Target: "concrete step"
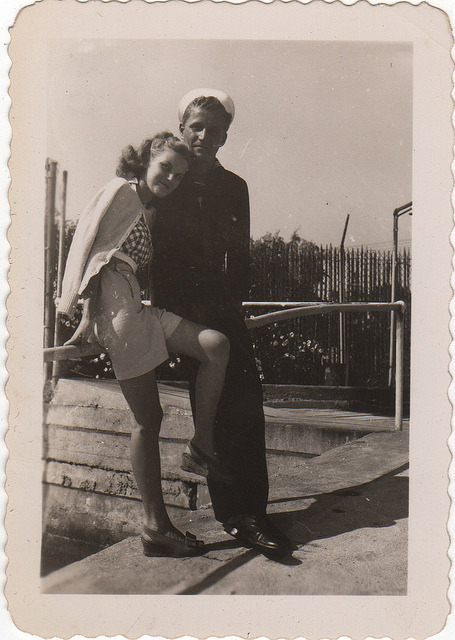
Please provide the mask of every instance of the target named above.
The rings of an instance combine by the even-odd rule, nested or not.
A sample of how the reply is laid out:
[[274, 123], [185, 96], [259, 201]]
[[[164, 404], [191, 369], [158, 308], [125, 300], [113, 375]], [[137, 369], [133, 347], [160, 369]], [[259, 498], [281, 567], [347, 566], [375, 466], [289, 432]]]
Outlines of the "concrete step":
[[[46, 423], [70, 428], [95, 430], [123, 434], [130, 434], [132, 425], [132, 415], [128, 407], [120, 408], [110, 408], [86, 406], [58, 405], [52, 403], [48, 408], [46, 414]], [[194, 432], [191, 410], [164, 404], [164, 414], [160, 433], [161, 437], [188, 440]]]
[[[108, 409], [127, 409], [127, 405], [119, 386], [115, 380], [90, 380], [68, 379], [62, 378], [58, 382], [55, 388], [51, 404], [56, 405], [86, 407], [100, 407]], [[163, 406], [167, 405], [170, 399], [172, 406], [183, 408], [190, 410], [191, 409], [187, 391], [176, 388], [172, 388], [166, 385], [159, 385]]]
[[[127, 460], [129, 456], [129, 435], [132, 427], [129, 412], [102, 409], [86, 408], [51, 407], [47, 413], [45, 425], [44, 458], [70, 461], [72, 455], [75, 462], [115, 468], [116, 460]], [[384, 419], [366, 416], [362, 424], [356, 423], [353, 415], [320, 412], [316, 417], [313, 412], [306, 415], [301, 412], [284, 415], [275, 410], [275, 414], [266, 416], [266, 446], [271, 453], [278, 454], [318, 455], [330, 448], [354, 439], [363, 433], [387, 430], [394, 426], [391, 422], [384, 426]], [[163, 458], [166, 464], [175, 464], [180, 457], [183, 448], [194, 432], [192, 418], [168, 407], [164, 417], [160, 439]]]
[[[365, 413], [360, 422], [358, 413], [341, 412], [335, 415], [330, 409], [326, 414], [311, 409], [272, 407], [265, 407], [267, 448], [276, 451], [290, 452], [302, 454], [318, 455], [332, 446], [336, 446], [363, 433], [380, 430], [393, 429], [393, 419], [376, 416]], [[121, 433], [129, 433], [131, 422], [129, 410], [118, 386], [114, 381], [83, 381], [62, 379], [58, 383], [54, 397], [47, 410], [44, 422], [51, 425]], [[187, 391], [160, 385], [160, 396], [164, 414], [161, 436], [162, 440], [174, 440], [182, 443], [188, 440], [193, 432], [192, 415]]]
[[[285, 408], [286, 403], [295, 408], [298, 402], [304, 402], [306, 406], [313, 406], [312, 401], [346, 403], [351, 402], [368, 403], [375, 398], [382, 401], [389, 399], [393, 394], [390, 389], [376, 388], [288, 385], [263, 385], [264, 399], [266, 405]], [[119, 409], [127, 409], [126, 403], [115, 380], [96, 380], [60, 379], [54, 393], [52, 404], [56, 405]], [[186, 384], [159, 383], [160, 396], [164, 407], [172, 406], [191, 411]]]
[[[43, 488], [43, 522], [45, 535], [58, 535], [82, 542], [88, 541], [101, 546], [112, 544], [140, 530], [143, 519], [143, 509], [134, 480], [131, 473], [122, 474], [121, 480], [119, 473], [86, 468], [82, 466], [51, 462], [46, 465], [46, 476]], [[164, 469], [162, 483], [167, 510], [171, 515], [181, 513], [191, 514], [201, 512], [207, 509], [210, 503], [210, 499], [206, 484], [194, 478], [178, 477], [170, 471]]]
[[[303, 399], [293, 399], [289, 400], [271, 400], [264, 403], [266, 407], [284, 408], [314, 408], [329, 409], [348, 410], [352, 410], [360, 406], [358, 402], [353, 400], [347, 400], [343, 399], [337, 400], [311, 399], [301, 400]], [[362, 409], [365, 407], [362, 404]]]
[[[53, 460], [49, 460], [46, 465], [43, 481], [47, 484], [92, 493], [114, 496], [136, 500], [140, 500], [140, 495], [131, 470], [120, 471], [74, 463], [70, 463]], [[170, 506], [194, 510], [208, 505], [210, 501], [208, 495], [205, 478], [182, 470], [162, 466], [162, 485], [166, 503]]]
[[[262, 387], [265, 402], [274, 401], [273, 402], [307, 400], [325, 400], [329, 401], [344, 400], [367, 402], [369, 404], [385, 404], [393, 402], [394, 392], [394, 388], [384, 387], [371, 387], [320, 385], [300, 385], [278, 384], [263, 384]], [[188, 390], [188, 382], [164, 381], [160, 384], [171, 388]]]
[[[131, 415], [116, 381], [86, 381], [60, 379], [51, 402], [45, 406], [43, 456], [45, 461], [44, 492], [45, 529], [58, 535], [81, 536], [87, 528], [93, 528], [97, 543], [105, 544], [106, 540], [117, 540], [132, 534], [143, 516], [137, 490], [131, 470], [130, 445]], [[344, 411], [265, 407], [267, 458], [270, 475], [278, 477], [293, 468], [297, 478], [308, 460], [371, 432], [381, 432], [393, 429], [393, 420], [383, 417]], [[188, 394], [185, 390], [159, 385], [164, 414], [160, 443], [164, 497], [168, 507], [180, 510], [200, 510], [209, 506], [210, 498], [204, 478], [180, 471], [180, 456], [193, 431], [193, 426]]]
[[393, 389], [381, 387], [361, 387], [339, 386], [317, 385], [296, 385], [264, 384], [263, 387], [264, 398], [266, 402], [270, 400], [278, 401], [287, 400], [350, 400], [367, 401], [369, 402], [374, 400], [383, 402], [390, 401], [393, 397]]
[[[174, 523], [182, 530], [188, 529], [207, 542], [207, 551], [202, 557], [181, 559], [165, 558], [144, 558], [138, 536], [141, 529], [140, 517], [130, 510], [122, 528], [111, 503], [93, 503], [95, 517], [112, 519], [119, 532], [123, 532], [123, 540], [109, 548], [58, 570], [45, 577], [42, 582], [43, 593], [196, 594], [276, 594], [400, 595], [406, 592], [406, 538], [407, 484], [404, 469], [408, 462], [408, 432], [371, 434], [306, 461], [302, 467], [271, 477], [271, 498], [269, 510], [277, 525], [300, 545], [294, 556], [294, 562], [274, 563], [253, 551], [244, 549], [223, 532], [221, 526], [215, 522], [211, 510], [173, 513]], [[87, 535], [91, 535], [99, 520], [92, 523], [91, 513], [87, 508]]]

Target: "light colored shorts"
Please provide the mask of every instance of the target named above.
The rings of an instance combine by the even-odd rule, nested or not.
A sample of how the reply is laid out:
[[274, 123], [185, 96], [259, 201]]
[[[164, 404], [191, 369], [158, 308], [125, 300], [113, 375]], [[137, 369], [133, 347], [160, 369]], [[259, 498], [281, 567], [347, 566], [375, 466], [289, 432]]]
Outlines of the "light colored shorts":
[[165, 310], [143, 305], [141, 300], [139, 284], [130, 265], [120, 260], [114, 259], [100, 271], [100, 285], [94, 315], [96, 336], [100, 343], [108, 352], [117, 380], [123, 380], [136, 377], [149, 372], [169, 358], [166, 342], [183, 318]]

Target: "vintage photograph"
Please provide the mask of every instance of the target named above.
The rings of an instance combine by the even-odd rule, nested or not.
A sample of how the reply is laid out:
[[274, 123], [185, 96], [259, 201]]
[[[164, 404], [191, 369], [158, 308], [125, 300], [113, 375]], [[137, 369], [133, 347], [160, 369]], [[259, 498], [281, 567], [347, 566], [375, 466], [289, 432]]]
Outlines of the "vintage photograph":
[[[342, 614], [321, 632], [322, 636], [353, 634], [397, 637], [411, 625], [433, 625], [447, 610], [447, 489], [449, 405], [449, 322], [437, 305], [449, 303], [449, 269], [450, 195], [435, 188], [449, 169], [444, 140], [430, 116], [445, 113], [436, 100], [451, 83], [430, 59], [450, 61], [449, 38], [430, 9], [428, 33], [422, 34], [423, 17], [409, 7], [327, 6], [164, 4], [131, 3], [44, 5], [19, 22], [11, 50], [12, 202], [10, 331], [11, 407], [9, 481], [12, 498], [8, 524], [24, 518], [14, 494], [22, 480], [33, 488], [29, 543], [9, 535], [9, 597], [20, 620], [27, 616], [17, 602], [18, 566], [29, 548], [34, 624], [26, 630], [70, 637], [76, 633], [174, 636], [185, 618], [189, 634], [249, 633], [253, 622], [278, 620], [281, 607], [291, 606], [290, 626], [314, 612], [314, 624], [331, 607]], [[239, 629], [217, 625], [223, 610], [229, 608], [247, 623]], [[197, 20], [214, 21], [204, 37], [195, 34]], [[236, 8], [243, 20], [227, 29], [225, 22]], [[208, 601], [214, 605], [201, 621], [194, 613]], [[25, 55], [24, 44], [35, 28], [38, 35]], [[253, 33], [243, 29], [253, 15], [258, 23]], [[279, 636], [260, 625], [256, 635]], [[166, 618], [166, 629], [146, 626]], [[182, 612], [173, 619], [171, 602]]]
[[46, 593], [292, 594], [403, 595], [407, 590], [407, 552], [412, 190], [412, 45], [404, 42], [359, 42], [55, 39], [49, 46], [47, 81], [46, 231], [44, 476], [42, 571]]

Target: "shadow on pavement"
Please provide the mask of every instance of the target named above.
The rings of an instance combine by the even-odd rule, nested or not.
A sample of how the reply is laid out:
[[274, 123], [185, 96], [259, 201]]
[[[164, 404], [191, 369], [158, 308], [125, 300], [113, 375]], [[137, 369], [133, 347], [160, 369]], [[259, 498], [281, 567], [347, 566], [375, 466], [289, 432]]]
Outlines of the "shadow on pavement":
[[[261, 554], [257, 550], [249, 549], [240, 555], [235, 557], [210, 573], [197, 583], [183, 590], [178, 592], [178, 595], [196, 595], [209, 588], [228, 575], [246, 564], [254, 558]], [[278, 557], [266, 556], [271, 560], [277, 563], [289, 566], [297, 566], [302, 564], [300, 560], [291, 556], [276, 558]], [[225, 543], [215, 543], [211, 545], [206, 545], [212, 549], [216, 546], [218, 549], [223, 548], [233, 548]], [[242, 546], [238, 544], [234, 546]]]
[[[363, 528], [386, 527], [393, 526], [397, 521], [408, 517], [408, 497], [409, 483], [408, 478], [399, 474], [408, 468], [406, 464], [401, 468], [365, 484], [343, 488], [327, 494], [311, 495], [304, 498], [313, 501], [308, 508], [272, 514], [270, 517], [277, 526], [291, 537], [293, 541], [300, 545], [304, 545], [320, 539], [325, 539]], [[209, 588], [259, 555], [257, 551], [249, 549], [225, 563], [198, 582], [178, 593], [184, 595], [195, 595]], [[236, 540], [208, 543], [206, 551], [241, 548]], [[269, 557], [275, 562], [296, 567], [302, 564], [301, 560], [292, 556], [280, 558]]]
[[[405, 465], [370, 482], [337, 490], [332, 493], [303, 496], [308, 500], [315, 500], [308, 508], [292, 511], [271, 514], [270, 517], [279, 528], [290, 536], [295, 543], [304, 545], [319, 539], [325, 539], [362, 528], [384, 527], [393, 526], [397, 521], [408, 516], [408, 499], [409, 483], [408, 478], [398, 475], [409, 467]], [[215, 584], [220, 580], [258, 556], [260, 552], [250, 549], [222, 565], [199, 582], [179, 593], [183, 595], [194, 595], [202, 592]], [[207, 551], [238, 548], [242, 546], [237, 541], [231, 540], [207, 544]], [[275, 562], [296, 567], [303, 563], [293, 556], [280, 558], [269, 557]]]
[[409, 486], [409, 478], [397, 475], [409, 467], [405, 466], [370, 482], [325, 494], [305, 496], [305, 499], [314, 500], [308, 508], [272, 514], [271, 518], [278, 527], [289, 535], [298, 544], [303, 545], [315, 540], [328, 538], [362, 528], [387, 527], [408, 516]]
[[[286, 533], [299, 545], [305, 545], [315, 541], [329, 538], [362, 528], [389, 527], [408, 516], [409, 478], [398, 474], [407, 469], [407, 465], [365, 484], [339, 489], [330, 493], [308, 496], [304, 498], [313, 502], [305, 509], [275, 513], [270, 516], [276, 526]], [[194, 595], [201, 593], [258, 556], [260, 552], [249, 549], [217, 568], [197, 583], [181, 591], [178, 595]], [[235, 539], [207, 544], [207, 551], [238, 548], [242, 547]], [[293, 567], [301, 566], [302, 561], [292, 555], [281, 558], [270, 557], [270, 560]]]
[[235, 557], [210, 573], [197, 583], [190, 586], [178, 592], [178, 595], [196, 595], [207, 589], [215, 584], [220, 580], [245, 564], [258, 555], [257, 551], [249, 550]]

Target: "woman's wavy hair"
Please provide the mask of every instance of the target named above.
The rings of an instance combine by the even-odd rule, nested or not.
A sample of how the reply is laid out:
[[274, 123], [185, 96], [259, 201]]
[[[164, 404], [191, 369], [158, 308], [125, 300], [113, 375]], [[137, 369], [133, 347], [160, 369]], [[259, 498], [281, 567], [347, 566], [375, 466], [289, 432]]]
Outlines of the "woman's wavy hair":
[[168, 148], [179, 154], [190, 164], [192, 160], [192, 155], [188, 147], [178, 138], [168, 131], [164, 131], [157, 134], [151, 138], [144, 140], [137, 150], [131, 144], [123, 149], [115, 174], [128, 180], [135, 178], [140, 179], [147, 170], [151, 159], [160, 154]]

